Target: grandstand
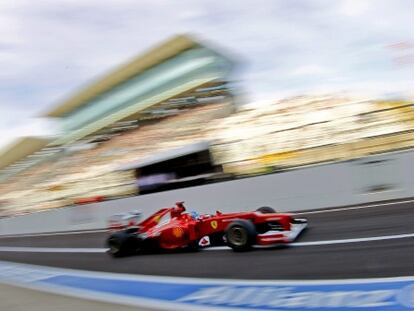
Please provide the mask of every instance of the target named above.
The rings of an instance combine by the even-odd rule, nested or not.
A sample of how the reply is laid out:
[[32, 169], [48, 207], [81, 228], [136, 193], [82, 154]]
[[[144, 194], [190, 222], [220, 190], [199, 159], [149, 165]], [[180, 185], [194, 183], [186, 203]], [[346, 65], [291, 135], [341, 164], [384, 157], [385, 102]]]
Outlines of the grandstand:
[[223, 165], [225, 171], [239, 175], [252, 174], [257, 174], [295, 167], [331, 161], [348, 160], [374, 154], [410, 148], [414, 145], [414, 104], [407, 101], [362, 100], [329, 95], [325, 96], [305, 96], [286, 99], [274, 104], [255, 108], [243, 107], [239, 112], [215, 125], [220, 130], [215, 143], [214, 148], [217, 162]]
[[23, 170], [39, 162], [44, 154], [50, 154], [54, 152], [54, 148], [45, 148], [50, 143], [49, 139], [34, 137], [23, 137], [12, 144], [12, 146], [0, 153], [0, 169], [1, 173], [5, 176], [14, 172], [18, 172]]
[[0, 189], [0, 204], [16, 212], [22, 212], [66, 206], [90, 196], [111, 198], [137, 193], [135, 176], [129, 172], [117, 170], [118, 166], [143, 157], [205, 139], [204, 123], [229, 115], [234, 110], [233, 95], [228, 79], [234, 66], [233, 62], [225, 56], [187, 36], [182, 35], [172, 38], [98, 80], [45, 113], [46, 117], [58, 119], [62, 127], [62, 134], [55, 139], [47, 141], [35, 138], [26, 138], [0, 155], [0, 179], [2, 183]]
[[62, 135], [54, 139], [44, 139], [28, 137], [18, 141], [9, 149], [0, 154], [0, 214], [11, 215], [148, 193], [260, 174], [328, 162], [354, 159], [370, 155], [414, 147], [414, 103], [401, 100], [379, 100], [330, 95], [293, 97], [266, 105], [236, 105], [234, 93], [229, 81], [234, 63], [221, 54], [186, 36], [178, 36], [164, 43], [109, 74], [45, 113], [47, 117], [60, 119], [63, 128]]

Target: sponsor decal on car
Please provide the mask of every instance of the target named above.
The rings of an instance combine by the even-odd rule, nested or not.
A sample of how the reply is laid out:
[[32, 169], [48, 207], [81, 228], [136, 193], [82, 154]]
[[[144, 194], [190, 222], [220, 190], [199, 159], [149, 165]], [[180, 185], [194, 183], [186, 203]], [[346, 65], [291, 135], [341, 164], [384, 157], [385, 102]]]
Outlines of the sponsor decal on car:
[[199, 245], [199, 246], [204, 247], [206, 247], [210, 245], [210, 240], [209, 236], [207, 236], [203, 237], [201, 240], [200, 238]]

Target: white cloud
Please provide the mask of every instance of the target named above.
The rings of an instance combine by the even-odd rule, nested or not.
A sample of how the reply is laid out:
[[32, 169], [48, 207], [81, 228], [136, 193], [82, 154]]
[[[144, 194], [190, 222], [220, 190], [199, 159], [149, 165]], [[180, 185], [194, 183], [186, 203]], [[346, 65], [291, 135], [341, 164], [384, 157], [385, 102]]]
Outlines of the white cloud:
[[[31, 118], [53, 105], [84, 84], [160, 41], [176, 33], [189, 32], [239, 55], [244, 64], [236, 76], [252, 99], [267, 98], [276, 94], [289, 94], [317, 89], [351, 89], [367, 83], [401, 90], [409, 88], [412, 81], [413, 67], [398, 68], [392, 64], [394, 55], [384, 46], [401, 41], [414, 42], [414, 32], [411, 26], [414, 0], [374, 0], [339, 1], [323, 0], [259, 0], [251, 2], [235, 0], [184, 0], [176, 2], [161, 0], [110, 0], [106, 1], [84, 0], [38, 1], [35, 6], [31, 0], [0, 1], [0, 112], [7, 109], [8, 113], [0, 113], [0, 135], [2, 140], [26, 131], [8, 129], [32, 123]], [[1, 124], [7, 124], [7, 132]]]
[[297, 68], [292, 71], [292, 75], [297, 76], [305, 76], [324, 75], [330, 73], [329, 69], [323, 66], [315, 64], [308, 64], [310, 65], [305, 65], [297, 67]]
[[339, 12], [344, 15], [353, 17], [355, 16], [359, 16], [361, 15], [371, 8], [372, 5], [376, 4], [369, 0], [345, 0], [340, 3], [339, 8]]

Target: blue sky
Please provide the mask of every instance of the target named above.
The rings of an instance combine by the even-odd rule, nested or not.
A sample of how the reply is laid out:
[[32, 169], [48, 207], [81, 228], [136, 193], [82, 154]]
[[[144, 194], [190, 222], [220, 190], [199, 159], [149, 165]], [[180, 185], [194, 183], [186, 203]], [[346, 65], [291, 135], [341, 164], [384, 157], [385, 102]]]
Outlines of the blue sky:
[[378, 95], [395, 94], [411, 94], [414, 80], [414, 30], [412, 16], [414, 0], [257, 0], [253, 1], [233, 0], [181, 0], [177, 1], [155, 0], [62, 0], [57, 1], [3, 0], [0, 5], [0, 148], [18, 136], [47, 133], [50, 125], [36, 118], [39, 114], [66, 97], [80, 87], [157, 43], [177, 33], [191, 33], [222, 48], [244, 63], [235, 79], [240, 81], [249, 101], [259, 101], [308, 92], [332, 92], [345, 90]]

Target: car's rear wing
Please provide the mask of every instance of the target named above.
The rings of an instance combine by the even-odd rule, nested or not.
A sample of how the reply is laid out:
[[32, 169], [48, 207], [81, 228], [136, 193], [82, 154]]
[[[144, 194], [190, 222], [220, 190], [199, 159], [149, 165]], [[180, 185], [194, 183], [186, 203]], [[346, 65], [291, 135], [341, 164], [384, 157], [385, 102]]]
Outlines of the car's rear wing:
[[118, 214], [112, 215], [108, 220], [108, 227], [109, 231], [118, 231], [127, 229], [132, 228], [136, 228], [139, 226], [141, 219], [141, 213], [133, 212], [135, 213], [130, 213]]

